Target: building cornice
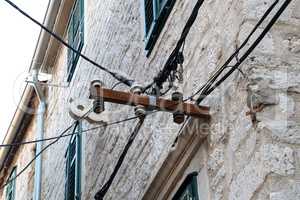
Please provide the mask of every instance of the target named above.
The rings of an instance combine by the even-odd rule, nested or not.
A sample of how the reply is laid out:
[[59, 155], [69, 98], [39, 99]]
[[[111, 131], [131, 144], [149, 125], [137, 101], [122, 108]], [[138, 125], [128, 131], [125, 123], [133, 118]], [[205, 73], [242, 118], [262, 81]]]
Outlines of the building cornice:
[[204, 119], [195, 119], [190, 122], [183, 130], [177, 141], [176, 145], [172, 151], [170, 151], [160, 168], [156, 174], [154, 178], [146, 191], [145, 195], [143, 196], [143, 200], [163, 200], [168, 199], [173, 189], [181, 178], [185, 170], [193, 157], [199, 149], [201, 145], [206, 138], [208, 134], [209, 126], [209, 121]]

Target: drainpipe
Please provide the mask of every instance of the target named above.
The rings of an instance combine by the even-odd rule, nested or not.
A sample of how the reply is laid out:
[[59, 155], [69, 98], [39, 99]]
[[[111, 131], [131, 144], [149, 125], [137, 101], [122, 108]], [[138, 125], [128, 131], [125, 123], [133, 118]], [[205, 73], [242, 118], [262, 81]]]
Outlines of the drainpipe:
[[[43, 63], [49, 42], [50, 38], [49, 34], [42, 30], [41, 31], [39, 37], [38, 43], [36, 47], [32, 63], [31, 64], [31, 69], [33, 77], [33, 86], [38, 97], [39, 101], [37, 117], [36, 122], [37, 126], [36, 131], [36, 140], [42, 140], [44, 137], [44, 119], [46, 108], [46, 104], [45, 100], [44, 95], [40, 87], [38, 79], [38, 72], [40, 68], [40, 63]], [[42, 154], [36, 158], [35, 163], [34, 187], [33, 200], [41, 200], [42, 184]], [[50, 0], [48, 6], [45, 17], [44, 21], [44, 25], [53, 31], [57, 14], [62, 1], [63, 0]], [[36, 145], [36, 156], [42, 150], [43, 146], [43, 142], [37, 142]]]
[[[33, 86], [35, 90], [39, 100], [38, 111], [36, 121], [37, 126], [36, 131], [36, 140], [42, 140], [44, 137], [44, 119], [46, 108], [46, 104], [44, 96], [39, 84], [38, 83], [38, 72], [35, 68], [33, 71]], [[41, 200], [41, 195], [42, 175], [42, 155], [40, 155], [36, 158], [35, 163], [35, 167], [34, 188], [34, 200]], [[36, 143], [36, 156], [40, 153], [43, 147], [43, 142], [41, 141]]]

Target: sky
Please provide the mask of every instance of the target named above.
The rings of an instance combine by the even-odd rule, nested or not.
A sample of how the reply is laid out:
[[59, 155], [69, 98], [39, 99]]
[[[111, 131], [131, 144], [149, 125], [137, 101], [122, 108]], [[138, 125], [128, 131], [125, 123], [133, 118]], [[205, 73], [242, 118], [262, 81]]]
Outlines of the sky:
[[[0, 107], [0, 143], [3, 140], [18, 104], [25, 85], [24, 81], [27, 75], [33, 55], [37, 41], [41, 29], [19, 13], [7, 3], [3, 0], [0, 0], [0, 64], [1, 68], [0, 75], [0, 90], [1, 94]], [[47, 6], [48, 6], [48, 0], [10, 0], [36, 19], [41, 22], [43, 21]]]

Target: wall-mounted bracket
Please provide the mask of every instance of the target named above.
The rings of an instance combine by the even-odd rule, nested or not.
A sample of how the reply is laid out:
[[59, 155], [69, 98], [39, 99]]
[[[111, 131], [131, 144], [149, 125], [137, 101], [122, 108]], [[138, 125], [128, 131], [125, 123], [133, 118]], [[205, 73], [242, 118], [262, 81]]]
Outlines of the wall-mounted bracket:
[[107, 102], [126, 105], [133, 106], [143, 106], [150, 110], [155, 110], [168, 112], [172, 113], [179, 112], [183, 113], [183, 114], [199, 118], [210, 118], [209, 111], [209, 107], [200, 106], [190, 103], [180, 102], [162, 98], [158, 98], [153, 96], [134, 94], [130, 92], [126, 92], [113, 90], [102, 87], [98, 85], [97, 87], [92, 87], [90, 91], [90, 99], [102, 99], [103, 102]]
[[84, 119], [88, 121], [89, 123], [94, 124], [106, 124], [109, 118], [108, 115], [108, 113], [97, 113], [92, 111], [93, 109], [93, 102], [87, 99], [81, 99], [79, 98], [75, 100], [71, 100], [69, 103], [69, 115], [75, 120], [80, 120]]

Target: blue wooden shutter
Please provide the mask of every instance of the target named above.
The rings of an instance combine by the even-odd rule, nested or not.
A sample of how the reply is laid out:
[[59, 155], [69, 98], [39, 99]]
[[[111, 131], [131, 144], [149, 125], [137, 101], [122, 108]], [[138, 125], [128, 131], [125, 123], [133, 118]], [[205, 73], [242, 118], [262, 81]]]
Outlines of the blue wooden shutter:
[[[71, 46], [78, 51], [81, 52], [84, 42], [84, 0], [76, 0], [73, 8], [69, 22], [68, 31], [68, 41]], [[79, 58], [79, 55], [69, 49], [68, 52], [68, 81], [71, 81], [74, 72]]]
[[14, 167], [12, 171], [8, 180], [13, 180], [5, 187], [7, 187], [6, 190], [6, 200], [14, 200], [15, 198], [15, 186], [16, 182], [15, 184], [16, 179], [14, 179], [16, 176], [16, 167]]

